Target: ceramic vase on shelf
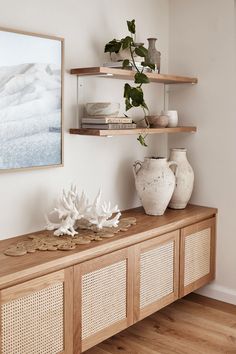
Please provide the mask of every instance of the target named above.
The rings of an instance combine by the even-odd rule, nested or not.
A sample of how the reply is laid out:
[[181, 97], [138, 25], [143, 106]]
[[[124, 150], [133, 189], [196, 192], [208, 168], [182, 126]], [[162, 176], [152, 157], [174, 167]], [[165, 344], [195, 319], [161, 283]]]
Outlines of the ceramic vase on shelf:
[[187, 159], [187, 155], [186, 154], [187, 150], [183, 148], [172, 148], [170, 154], [170, 160], [176, 162], [178, 166], [176, 170], [176, 185], [170, 202], [169, 207], [173, 209], [184, 209], [189, 201], [192, 194], [194, 181], [194, 173], [192, 168]]
[[175, 110], [170, 110], [162, 112], [164, 114], [168, 116], [168, 127], [177, 127], [178, 125], [178, 112]]
[[136, 161], [133, 166], [133, 169], [135, 180], [136, 189], [143, 206], [146, 214], [151, 215], [163, 215], [168, 205], [173, 193], [175, 186], [175, 175], [169, 166], [176, 165], [176, 162], [169, 161], [169, 163], [166, 158], [145, 158], [144, 162]]
[[157, 38], [148, 38], [148, 52], [147, 59], [150, 63], [155, 65], [155, 69], [159, 74], [160, 72], [160, 68], [161, 54], [156, 48], [156, 44]]

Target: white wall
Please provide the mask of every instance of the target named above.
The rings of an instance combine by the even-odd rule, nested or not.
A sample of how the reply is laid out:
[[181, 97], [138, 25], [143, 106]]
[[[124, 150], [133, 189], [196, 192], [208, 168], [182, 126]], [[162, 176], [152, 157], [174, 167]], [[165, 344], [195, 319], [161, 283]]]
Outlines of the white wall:
[[180, 123], [197, 125], [198, 130], [197, 135], [169, 137], [169, 144], [173, 147], [187, 147], [189, 160], [195, 171], [195, 185], [192, 202], [219, 208], [218, 223], [217, 260], [217, 276], [214, 283], [204, 288], [200, 293], [236, 304], [236, 227], [235, 218], [236, 210], [235, 206], [236, 188], [236, 123], [235, 114], [236, 110], [235, 59], [235, 32], [234, 25], [235, 21], [234, 0], [213, 0], [170, 0], [170, 52], [169, 71], [178, 74], [193, 75], [199, 77], [199, 84], [194, 87], [176, 88], [171, 90], [170, 97], [170, 108], [180, 111]]
[[[2, 239], [41, 229], [44, 225], [44, 213], [49, 211], [63, 186], [68, 186], [70, 182], [76, 182], [80, 188], [85, 190], [91, 198], [95, 196], [99, 187], [103, 188], [104, 198], [118, 204], [121, 209], [128, 208], [139, 205], [134, 186], [131, 164], [137, 159], [143, 159], [144, 155], [162, 154], [166, 151], [166, 136], [148, 137], [149, 148], [145, 149], [139, 146], [135, 136], [128, 137], [104, 138], [93, 138], [68, 135], [68, 128], [76, 126], [75, 112], [76, 96], [76, 78], [68, 74], [69, 68], [76, 67], [96, 66], [105, 61], [103, 49], [105, 43], [115, 37], [120, 37], [126, 35], [126, 20], [136, 19], [138, 29], [137, 41], [145, 41], [149, 36], [160, 37], [159, 46], [162, 53], [162, 69], [167, 72], [169, 17], [168, 0], [146, 0], [145, 4], [140, 0], [121, 0], [117, 1], [105, 0], [59, 0], [20, 0], [0, 0], [0, 26], [39, 33], [60, 36], [65, 38], [65, 63], [67, 72], [65, 78], [65, 167], [31, 171], [0, 174], [0, 238]], [[84, 79], [80, 82], [83, 87], [80, 98], [85, 101], [98, 100], [110, 100], [123, 102], [123, 82], [118, 80], [92, 79]], [[151, 84], [148, 93], [147, 101], [153, 112], [157, 109], [162, 109], [162, 88]]]

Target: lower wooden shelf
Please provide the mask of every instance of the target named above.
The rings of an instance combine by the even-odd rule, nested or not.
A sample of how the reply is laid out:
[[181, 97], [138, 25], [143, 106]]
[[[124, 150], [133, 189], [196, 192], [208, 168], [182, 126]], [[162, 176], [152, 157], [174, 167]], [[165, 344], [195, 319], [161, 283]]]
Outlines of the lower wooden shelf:
[[177, 133], [186, 132], [193, 133], [197, 131], [197, 128], [193, 126], [177, 126], [179, 127], [171, 128], [144, 128], [128, 129], [110, 130], [88, 129], [81, 129], [83, 128], [77, 129], [73, 128], [69, 130], [71, 135], [72, 134], [82, 135], [93, 136], [110, 136], [125, 135], [129, 135], [146, 134], [144, 133], [151, 134], [173, 133]]

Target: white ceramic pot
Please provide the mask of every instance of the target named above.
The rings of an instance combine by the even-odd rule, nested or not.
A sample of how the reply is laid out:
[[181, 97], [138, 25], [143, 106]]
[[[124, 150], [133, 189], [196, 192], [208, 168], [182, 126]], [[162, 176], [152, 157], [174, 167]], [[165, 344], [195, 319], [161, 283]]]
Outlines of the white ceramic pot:
[[177, 127], [178, 125], [178, 112], [175, 110], [167, 110], [169, 111], [161, 112], [164, 114], [168, 116], [168, 127]]
[[177, 149], [171, 149], [170, 158], [171, 161], [175, 161], [177, 163], [178, 167], [176, 171], [176, 186], [172, 197], [170, 202], [169, 207], [175, 209], [184, 209], [189, 201], [192, 194], [194, 181], [194, 173], [192, 168], [187, 159], [186, 153], [186, 149], [182, 148]]
[[172, 165], [176, 165], [176, 162], [169, 161], [168, 163], [166, 158], [145, 158], [144, 162], [136, 161], [133, 166], [133, 170], [135, 178], [135, 183], [138, 194], [140, 198], [146, 214], [151, 215], [163, 215], [167, 207], [173, 193], [175, 185], [175, 176], [170, 167]]

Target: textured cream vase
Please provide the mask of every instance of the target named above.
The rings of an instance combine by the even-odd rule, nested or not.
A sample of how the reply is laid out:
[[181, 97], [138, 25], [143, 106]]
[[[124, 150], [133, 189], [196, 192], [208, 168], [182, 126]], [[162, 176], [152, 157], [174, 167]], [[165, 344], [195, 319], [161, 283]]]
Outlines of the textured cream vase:
[[186, 206], [192, 194], [194, 181], [194, 173], [192, 168], [187, 159], [186, 153], [186, 149], [180, 149], [171, 149], [170, 158], [171, 161], [175, 161], [177, 163], [176, 178], [176, 186], [172, 197], [170, 202], [169, 207], [175, 209], [184, 209]]
[[145, 158], [144, 162], [136, 161], [133, 166], [133, 173], [134, 171], [136, 189], [143, 206], [146, 214], [151, 215], [163, 215], [172, 196], [174, 190], [175, 184], [175, 176], [170, 167], [172, 165], [176, 165], [176, 163], [171, 161], [167, 162], [167, 158]]

